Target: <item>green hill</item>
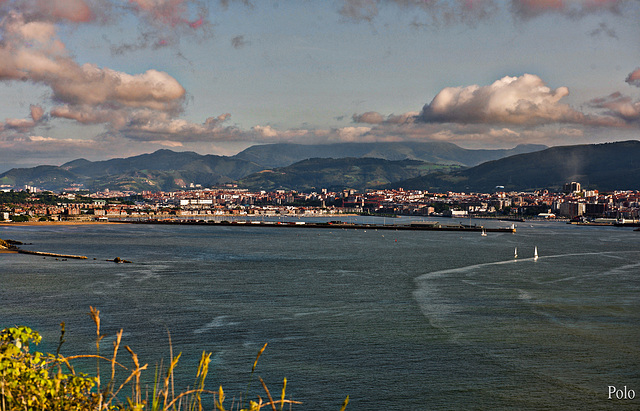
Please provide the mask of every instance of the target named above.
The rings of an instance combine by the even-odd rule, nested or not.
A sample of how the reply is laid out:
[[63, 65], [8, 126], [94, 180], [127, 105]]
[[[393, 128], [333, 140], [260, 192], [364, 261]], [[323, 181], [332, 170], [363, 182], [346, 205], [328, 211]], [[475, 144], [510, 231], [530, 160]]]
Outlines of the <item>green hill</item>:
[[0, 184], [9, 184], [18, 186], [30, 185], [58, 192], [74, 184], [82, 184], [83, 188], [90, 190], [102, 189], [139, 191], [146, 190], [174, 190], [193, 183], [205, 186], [231, 182], [262, 169], [260, 165], [243, 160], [229, 157], [210, 155], [203, 156], [193, 152], [174, 152], [170, 150], [159, 150], [153, 153], [126, 158], [121, 158], [94, 162], [83, 159], [74, 160], [59, 167], [53, 166], [42, 166], [25, 169], [13, 169], [0, 175]]
[[455, 171], [449, 174], [437, 173], [391, 184], [387, 187], [403, 187], [409, 189], [426, 189], [432, 191], [464, 191], [487, 192], [495, 191], [496, 186], [504, 186], [505, 191], [523, 191], [541, 189], [560, 190], [565, 183], [573, 181], [580, 182], [584, 188], [595, 189], [602, 191], [640, 189], [640, 140], [611, 143], [554, 147], [538, 152], [517, 155], [494, 161], [490, 161], [469, 169]]
[[0, 175], [0, 185], [6, 185], [19, 186], [30, 185], [38, 187], [48, 186], [55, 187], [65, 187], [77, 182], [78, 176], [69, 171], [56, 166], [43, 165], [31, 168], [14, 168]]
[[438, 170], [449, 170], [460, 166], [440, 165], [414, 160], [408, 160], [392, 161], [374, 158], [343, 158], [337, 159], [314, 158], [301, 161], [290, 166], [256, 173], [238, 181], [239, 186], [252, 190], [274, 190], [279, 189], [294, 190], [306, 192], [318, 191], [325, 188], [331, 191], [338, 191], [344, 189], [355, 189], [363, 191], [367, 189], [379, 188], [392, 182], [423, 175]]
[[[540, 189], [559, 190], [565, 182], [578, 181], [585, 187], [604, 191], [634, 189], [640, 189], [640, 141], [626, 141], [613, 143], [556, 147], [487, 161], [474, 167], [465, 169], [460, 165], [473, 163], [484, 157], [500, 157], [509, 152], [532, 149], [540, 146], [519, 146], [512, 150], [466, 150], [449, 143], [399, 143], [343, 144], [320, 146], [306, 146], [294, 144], [255, 146], [233, 157], [229, 157], [163, 150], [138, 156], [91, 162], [82, 158], [59, 166], [45, 166], [12, 169], [0, 175], [0, 183], [19, 187], [29, 185], [53, 191], [60, 191], [75, 184], [89, 190], [168, 191], [187, 187], [192, 183], [206, 187], [224, 183], [237, 182], [243, 187], [254, 190], [293, 189], [300, 191], [315, 191], [325, 188], [332, 190], [351, 188], [361, 190], [386, 187], [440, 191], [463, 191], [492, 192], [500, 185], [506, 190], [522, 191]], [[312, 154], [311, 158], [284, 167], [266, 170], [265, 162], [288, 162], [293, 158]], [[414, 157], [433, 158], [433, 161], [418, 160]], [[356, 152], [362, 156], [347, 156]], [[384, 155], [393, 159], [376, 158]], [[256, 160], [250, 161], [242, 156]]]

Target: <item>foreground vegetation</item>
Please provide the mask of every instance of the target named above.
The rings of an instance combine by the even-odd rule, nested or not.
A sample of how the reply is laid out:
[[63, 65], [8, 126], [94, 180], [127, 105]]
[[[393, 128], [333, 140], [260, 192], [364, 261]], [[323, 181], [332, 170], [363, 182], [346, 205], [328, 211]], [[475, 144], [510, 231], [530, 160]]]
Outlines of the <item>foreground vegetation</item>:
[[[258, 377], [267, 399], [258, 396], [246, 405], [244, 399], [228, 401], [221, 386], [215, 391], [206, 388], [205, 382], [212, 354], [203, 352], [198, 366], [194, 388], [175, 394], [173, 386], [174, 371], [180, 358], [180, 354], [171, 358], [166, 370], [156, 366], [154, 385], [150, 391], [142, 387], [141, 374], [148, 369], [148, 364], [141, 365], [138, 356], [127, 346], [123, 346], [130, 356], [134, 367], [124, 366], [117, 358], [121, 345], [122, 329], [117, 333], [110, 358], [100, 355], [100, 341], [106, 336], [100, 332], [100, 312], [92, 307], [90, 314], [96, 325], [96, 355], [61, 356], [60, 349], [64, 341], [65, 328], [62, 322], [60, 342], [55, 354], [31, 351], [32, 345], [37, 345], [41, 340], [41, 336], [30, 328], [23, 326], [6, 328], [0, 332], [0, 411], [27, 410], [109, 410], [154, 411], [203, 410], [203, 396], [212, 396], [215, 411], [256, 411], [264, 408], [274, 410], [292, 409], [293, 405], [302, 403], [286, 398], [286, 377], [283, 383], [280, 399], [274, 399], [262, 378]], [[97, 368], [95, 376], [77, 372], [71, 364], [75, 359], [96, 359]], [[249, 385], [253, 378], [258, 360], [266, 347], [266, 343], [258, 353], [249, 378]], [[100, 377], [106, 373], [109, 377], [105, 385]], [[340, 409], [344, 411], [348, 402], [348, 396]], [[101, 364], [106, 368], [101, 375]], [[132, 393], [126, 397], [125, 392]]]

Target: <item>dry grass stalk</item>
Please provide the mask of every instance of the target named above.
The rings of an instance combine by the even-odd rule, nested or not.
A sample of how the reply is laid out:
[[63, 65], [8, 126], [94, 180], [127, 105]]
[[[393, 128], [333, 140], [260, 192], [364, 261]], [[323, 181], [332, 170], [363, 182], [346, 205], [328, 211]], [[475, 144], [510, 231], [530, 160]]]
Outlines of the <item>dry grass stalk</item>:
[[[96, 411], [107, 411], [117, 409], [136, 411], [148, 410], [153, 411], [203, 411], [202, 394], [212, 394], [216, 411], [228, 411], [224, 406], [225, 394], [221, 385], [216, 393], [205, 388], [205, 380], [208, 374], [212, 353], [203, 352], [200, 359], [196, 376], [195, 388], [174, 395], [174, 373], [181, 355], [173, 356], [170, 333], [169, 336], [171, 361], [161, 381], [157, 381], [163, 367], [156, 367], [156, 375], [152, 396], [149, 404], [148, 392], [143, 392], [141, 385], [141, 373], [148, 368], [148, 363], [141, 366], [137, 355], [129, 346], [125, 346], [131, 357], [134, 367], [130, 369], [116, 360], [122, 339], [123, 329], [116, 333], [111, 359], [100, 355], [100, 342], [105, 336], [100, 331], [100, 311], [90, 306], [90, 315], [96, 326], [96, 355], [87, 355], [63, 356], [59, 354], [60, 345], [51, 366], [58, 366], [58, 376], [62, 372], [61, 367], [63, 363], [75, 377], [76, 373], [70, 361], [83, 358], [97, 359], [97, 373], [94, 377], [96, 392], [90, 396], [96, 403]], [[262, 377], [258, 378], [269, 400], [265, 403], [259, 395], [257, 401], [250, 401], [249, 408], [245, 409], [241, 400], [237, 405], [234, 399], [229, 410], [244, 411], [258, 411], [269, 406], [272, 411], [283, 410], [285, 404], [301, 404], [301, 402], [286, 399], [287, 378], [284, 379], [280, 400], [274, 401]], [[100, 384], [100, 361], [108, 362], [110, 366], [110, 381], [103, 388]], [[244, 399], [248, 397], [250, 385], [259, 359], [267, 347], [266, 343], [259, 351], [253, 364]], [[118, 401], [118, 395], [127, 385], [131, 385], [131, 396], [126, 399], [126, 406]], [[130, 374], [116, 387], [116, 367], [125, 370]], [[61, 331], [60, 346], [64, 341], [64, 323]], [[345, 409], [349, 399], [348, 396], [342, 406], [341, 411]], [[0, 410], [4, 411], [6, 406], [0, 402]], [[4, 391], [0, 396], [4, 402]]]

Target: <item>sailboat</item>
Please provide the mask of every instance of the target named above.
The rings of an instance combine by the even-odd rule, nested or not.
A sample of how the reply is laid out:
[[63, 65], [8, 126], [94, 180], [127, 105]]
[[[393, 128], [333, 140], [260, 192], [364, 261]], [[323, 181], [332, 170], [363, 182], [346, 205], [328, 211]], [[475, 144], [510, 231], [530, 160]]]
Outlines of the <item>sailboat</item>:
[[538, 250], [536, 245], [534, 248], [534, 260], [537, 260], [539, 258], [538, 255]]
[[482, 230], [481, 236], [487, 236], [487, 234], [484, 228]]
[[517, 247], [515, 247], [514, 255], [514, 259], [517, 259], [518, 257]]

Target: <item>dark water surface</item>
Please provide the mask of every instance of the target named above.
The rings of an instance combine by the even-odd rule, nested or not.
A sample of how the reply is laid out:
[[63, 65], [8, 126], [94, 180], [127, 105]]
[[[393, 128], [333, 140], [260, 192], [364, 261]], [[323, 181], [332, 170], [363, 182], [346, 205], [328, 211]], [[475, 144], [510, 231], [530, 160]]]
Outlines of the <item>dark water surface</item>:
[[[118, 329], [124, 328], [123, 344], [129, 345], [151, 367], [169, 357], [168, 330], [176, 353], [182, 351], [177, 388], [192, 385], [201, 351], [214, 352], [209, 381], [212, 390], [222, 384], [229, 398], [244, 393], [255, 355], [265, 342], [269, 344], [255, 371], [278, 394], [284, 377], [288, 380], [288, 394], [303, 402], [300, 410], [338, 410], [345, 396], [350, 395], [348, 410], [507, 409], [565, 409], [638, 408], [640, 400], [608, 400], [608, 385], [640, 391], [640, 233], [618, 228], [575, 227], [560, 223], [521, 223], [516, 234], [410, 231], [338, 230], [295, 228], [123, 225], [30, 226], [0, 227], [0, 237], [33, 243], [24, 249], [90, 256], [90, 260], [59, 260], [19, 254], [0, 254], [0, 328], [23, 323], [41, 332], [45, 340], [40, 349], [56, 351], [60, 321], [66, 321], [67, 335], [62, 354], [95, 353], [95, 328], [88, 315], [89, 305], [100, 309], [103, 332], [113, 336]], [[118, 256], [134, 264], [115, 264], [104, 260]], [[254, 381], [252, 395], [264, 395]], [[541, 257], [536, 261], [532, 258], [535, 245]], [[102, 341], [105, 351], [113, 338]]]

